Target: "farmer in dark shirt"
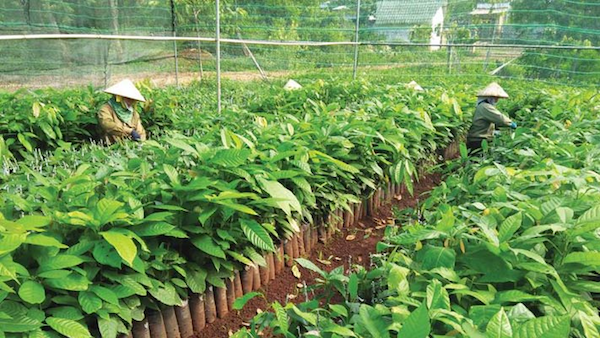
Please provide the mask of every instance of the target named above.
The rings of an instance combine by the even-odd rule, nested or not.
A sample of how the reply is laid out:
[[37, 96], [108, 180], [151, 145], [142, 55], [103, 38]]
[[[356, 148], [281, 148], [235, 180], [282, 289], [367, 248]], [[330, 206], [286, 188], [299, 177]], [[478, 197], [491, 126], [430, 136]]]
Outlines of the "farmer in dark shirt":
[[481, 149], [483, 140], [492, 141], [496, 127], [509, 127], [514, 129], [518, 126], [511, 119], [499, 111], [495, 106], [500, 98], [508, 98], [508, 95], [501, 86], [494, 82], [489, 85], [478, 93], [477, 105], [472, 124], [468, 132], [467, 139], [467, 147], [471, 153], [478, 153]]

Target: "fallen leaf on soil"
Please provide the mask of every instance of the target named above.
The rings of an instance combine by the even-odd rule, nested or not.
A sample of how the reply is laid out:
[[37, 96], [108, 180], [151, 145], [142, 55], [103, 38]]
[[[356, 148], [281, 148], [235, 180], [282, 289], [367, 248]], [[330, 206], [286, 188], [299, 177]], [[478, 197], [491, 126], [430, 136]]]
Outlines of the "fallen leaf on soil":
[[358, 225], [363, 228], [365, 228], [365, 224], [362, 222], [358, 222]]
[[343, 259], [339, 257], [337, 257], [333, 258], [337, 261], [341, 261]]
[[256, 311], [257, 313], [258, 314], [259, 314], [263, 312], [263, 310], [259, 308], [258, 307]]
[[346, 241], [353, 241], [356, 237], [356, 235], [349, 235], [346, 237]]
[[331, 265], [331, 262], [327, 260], [325, 260], [318, 259], [316, 260], [322, 264], [327, 265]]
[[372, 228], [369, 228], [365, 230], [366, 235], [367, 234], [371, 234], [373, 230]]
[[292, 294], [288, 294], [287, 297], [288, 300], [291, 300], [296, 298], [297, 296]]
[[291, 269], [294, 276], [299, 279], [301, 278], [301, 272], [299, 270], [297, 265], [293, 265]]
[[395, 199], [398, 201], [402, 200], [402, 195], [395, 195], [394, 198]]
[[388, 226], [388, 224], [381, 224], [383, 225], [376, 226], [375, 229], [378, 230], [382, 229]]
[[304, 288], [304, 285], [302, 283], [298, 283], [296, 286], [298, 286], [296, 287], [300, 289]]

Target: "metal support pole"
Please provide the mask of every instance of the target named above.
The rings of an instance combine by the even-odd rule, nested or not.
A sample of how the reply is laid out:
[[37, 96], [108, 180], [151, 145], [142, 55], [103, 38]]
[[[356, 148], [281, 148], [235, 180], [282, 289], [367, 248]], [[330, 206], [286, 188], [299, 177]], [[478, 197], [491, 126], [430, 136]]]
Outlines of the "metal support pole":
[[355, 41], [354, 60], [353, 75], [353, 79], [356, 79], [357, 75], [358, 62], [359, 48], [359, 40], [360, 18], [360, 14], [361, 0], [357, 0], [356, 20], [355, 31]]
[[221, 43], [220, 30], [220, 1], [216, 0], [216, 62], [217, 84], [217, 110], [220, 115], [222, 109], [221, 102], [222, 98], [221, 81], [221, 46], [220, 41]]
[[[176, 86], [179, 87], [179, 72], [178, 55], [177, 42], [175, 39], [173, 42], [174, 54], [175, 66], [175, 70]], [[177, 37], [176, 26], [176, 20], [175, 9], [174, 0], [170, 0], [171, 10], [172, 27], [172, 31], [173, 37]]]

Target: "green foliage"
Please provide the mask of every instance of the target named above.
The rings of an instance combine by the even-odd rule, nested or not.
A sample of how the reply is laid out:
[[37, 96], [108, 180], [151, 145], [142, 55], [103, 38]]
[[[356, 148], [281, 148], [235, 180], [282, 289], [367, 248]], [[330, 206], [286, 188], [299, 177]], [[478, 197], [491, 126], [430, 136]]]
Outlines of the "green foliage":
[[[254, 327], [274, 326], [274, 317], [288, 320], [285, 326], [302, 334], [324, 330], [332, 321], [360, 337], [409, 337], [448, 336], [473, 337], [596, 337], [600, 324], [597, 281], [600, 247], [599, 227], [600, 169], [597, 161], [599, 140], [595, 137], [600, 120], [596, 110], [598, 99], [593, 92], [583, 90], [559, 91], [552, 90], [540, 101], [534, 97], [532, 110], [526, 102], [515, 114], [521, 125], [513, 134], [500, 136], [489, 153], [482, 157], [462, 157], [446, 167], [446, 178], [417, 210], [397, 213], [401, 227], [388, 227], [379, 253], [370, 257], [374, 264], [368, 269], [354, 265], [346, 275], [341, 267], [328, 272], [305, 260], [297, 260], [301, 265], [320, 274], [316, 299], [296, 305], [273, 305], [278, 314], [265, 312], [254, 319]], [[256, 337], [254, 329], [238, 333], [243, 337]], [[332, 305], [332, 292], [340, 301]], [[358, 295], [345, 291], [351, 286]], [[566, 118], [577, 122], [565, 123]]]

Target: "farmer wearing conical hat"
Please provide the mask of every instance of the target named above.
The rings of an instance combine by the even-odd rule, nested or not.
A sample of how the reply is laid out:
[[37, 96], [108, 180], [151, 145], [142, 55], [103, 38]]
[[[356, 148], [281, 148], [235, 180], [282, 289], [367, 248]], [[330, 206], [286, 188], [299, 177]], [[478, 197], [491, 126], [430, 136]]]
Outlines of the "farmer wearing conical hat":
[[494, 136], [494, 131], [496, 127], [509, 127], [514, 129], [518, 126], [510, 118], [500, 112], [495, 106], [500, 98], [508, 98], [508, 95], [501, 86], [494, 82], [489, 85], [478, 93], [477, 105], [472, 124], [468, 132], [467, 139], [467, 147], [472, 153], [480, 151], [483, 140], [492, 141]]
[[136, 102], [145, 102], [145, 99], [132, 82], [131, 80], [126, 79], [106, 89], [105, 92], [114, 96], [105, 104], [100, 108], [97, 116], [99, 124], [102, 130], [102, 137], [109, 145], [119, 140], [125, 140], [142, 141], [146, 140], [146, 132], [141, 123], [140, 115], [136, 110]]

